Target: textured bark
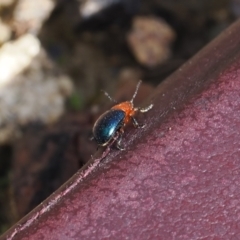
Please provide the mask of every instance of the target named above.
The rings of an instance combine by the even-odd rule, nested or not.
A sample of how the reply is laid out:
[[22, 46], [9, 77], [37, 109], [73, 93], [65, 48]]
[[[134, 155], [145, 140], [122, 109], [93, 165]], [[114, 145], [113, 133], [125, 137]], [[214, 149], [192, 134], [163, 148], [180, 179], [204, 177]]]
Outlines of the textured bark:
[[145, 239], [240, 239], [240, 136], [239, 132], [240, 128], [240, 21], [238, 21], [183, 66], [157, 88], [154, 94], [146, 103], [153, 102], [155, 107], [145, 115], [145, 121], [149, 123], [145, 129], [129, 129], [125, 135], [123, 142], [127, 145], [127, 150], [121, 152], [113, 149], [98, 165], [100, 156], [96, 156], [96, 161], [92, 160], [53, 195], [3, 235], [1, 239]]

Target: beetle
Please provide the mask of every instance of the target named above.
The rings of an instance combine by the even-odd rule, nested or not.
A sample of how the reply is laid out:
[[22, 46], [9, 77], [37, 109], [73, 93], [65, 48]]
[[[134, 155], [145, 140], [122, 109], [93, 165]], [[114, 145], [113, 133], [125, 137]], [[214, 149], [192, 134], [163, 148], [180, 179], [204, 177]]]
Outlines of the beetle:
[[[130, 122], [132, 122], [133, 126], [137, 128], [142, 128], [146, 125], [140, 125], [134, 117], [137, 112], [141, 112], [144, 113], [150, 110], [154, 106], [151, 103], [148, 107], [142, 108], [135, 108], [133, 102], [139, 89], [141, 83], [141, 79], [137, 85], [135, 91], [131, 100], [129, 101], [122, 102], [113, 106], [112, 108], [101, 115], [96, 121], [93, 127], [93, 138], [97, 142], [98, 146], [109, 146], [116, 142], [116, 146], [120, 151], [125, 149], [120, 145], [124, 131], [124, 127]], [[106, 96], [112, 101], [116, 103], [110, 96], [107, 92], [103, 91]]]

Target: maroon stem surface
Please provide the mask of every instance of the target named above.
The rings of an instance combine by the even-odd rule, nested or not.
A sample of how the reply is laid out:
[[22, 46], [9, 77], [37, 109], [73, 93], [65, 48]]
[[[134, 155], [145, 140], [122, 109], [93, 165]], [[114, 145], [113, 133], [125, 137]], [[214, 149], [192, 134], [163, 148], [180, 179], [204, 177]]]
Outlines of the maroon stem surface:
[[151, 101], [155, 104], [153, 109], [144, 115], [148, 126], [144, 129], [129, 129], [125, 135], [123, 142], [126, 146], [126, 150], [122, 152], [113, 149], [100, 163], [99, 159], [91, 161], [56, 192], [2, 236], [1, 239], [121, 239], [235, 239], [240, 239], [240, 59], [240, 20], [229, 28], [160, 85], [147, 103]]

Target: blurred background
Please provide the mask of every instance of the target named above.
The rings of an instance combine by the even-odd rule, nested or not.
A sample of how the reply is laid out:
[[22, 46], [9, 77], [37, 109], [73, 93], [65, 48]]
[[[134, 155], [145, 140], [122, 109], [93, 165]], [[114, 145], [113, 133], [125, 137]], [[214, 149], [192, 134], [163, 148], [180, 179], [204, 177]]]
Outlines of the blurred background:
[[140, 104], [153, 90], [157, 85], [240, 16], [240, 0], [97, 0], [0, 0], [0, 234], [30, 211], [60, 186], [88, 161], [89, 157], [96, 151], [96, 144], [90, 140], [92, 126], [100, 114], [112, 105], [109, 101], [100, 90], [105, 90], [118, 101], [130, 99], [139, 80], [144, 80], [135, 103]]

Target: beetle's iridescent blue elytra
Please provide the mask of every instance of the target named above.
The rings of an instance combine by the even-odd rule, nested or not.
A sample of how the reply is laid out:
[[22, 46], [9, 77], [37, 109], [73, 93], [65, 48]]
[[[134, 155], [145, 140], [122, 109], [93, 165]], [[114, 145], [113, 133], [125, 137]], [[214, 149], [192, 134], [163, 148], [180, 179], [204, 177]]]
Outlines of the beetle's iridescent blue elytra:
[[[95, 123], [93, 127], [93, 137], [99, 146], [105, 146], [112, 143], [116, 142], [116, 147], [121, 150], [125, 149], [120, 145], [120, 144], [124, 131], [124, 127], [130, 122], [134, 123], [133, 124], [135, 128], [144, 127], [144, 125], [140, 125], [134, 117], [138, 111], [143, 113], [148, 111], [154, 106], [151, 104], [145, 108], [134, 108], [133, 101], [136, 96], [141, 83], [141, 81], [139, 81], [136, 87], [136, 89], [131, 100], [117, 104], [107, 111], [100, 116]], [[105, 94], [110, 100], [115, 102], [109, 95], [108, 93], [104, 92]]]

